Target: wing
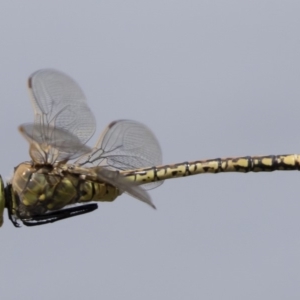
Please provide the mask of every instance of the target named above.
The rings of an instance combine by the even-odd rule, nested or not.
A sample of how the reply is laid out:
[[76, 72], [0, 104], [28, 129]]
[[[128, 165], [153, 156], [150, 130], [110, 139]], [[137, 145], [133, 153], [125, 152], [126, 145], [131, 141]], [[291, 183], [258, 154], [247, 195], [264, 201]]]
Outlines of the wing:
[[66, 165], [67, 169], [65, 170], [71, 173], [80, 175], [97, 182], [104, 182], [109, 184], [119, 189], [121, 193], [125, 192], [137, 199], [149, 205], [155, 209], [155, 207], [151, 200], [150, 195], [140, 186], [135, 182], [130, 181], [125, 177], [118, 172], [119, 171], [110, 170], [104, 167], [98, 166], [89, 168], [83, 167], [76, 165]]
[[55, 70], [49, 69], [44, 69], [36, 72], [31, 75], [28, 81], [29, 92], [31, 96], [35, 114], [35, 123], [47, 127], [49, 126], [61, 128], [69, 132], [78, 137], [80, 141], [84, 144], [91, 138], [95, 130], [96, 124], [94, 116], [87, 105], [85, 97], [81, 89], [74, 80], [65, 74]]
[[61, 128], [49, 126], [45, 127], [40, 124], [27, 123], [19, 126], [19, 130], [21, 133], [30, 144], [30, 150], [29, 152], [32, 159], [36, 164], [51, 164], [77, 158], [83, 155], [91, 152], [91, 149], [87, 146], [81, 143], [78, 137], [65, 130]]
[[23, 135], [30, 143], [30, 154], [33, 161], [40, 164], [45, 163], [53, 163], [56, 161], [65, 161], [69, 159], [73, 159], [90, 152], [90, 148], [83, 146], [93, 134], [95, 130], [95, 118], [87, 105], [85, 97], [79, 86], [68, 76], [58, 71], [49, 69], [43, 69], [32, 74], [28, 81], [28, 85], [34, 109], [35, 117], [35, 123], [22, 125], [19, 129]]
[[[97, 143], [90, 154], [82, 157], [74, 163], [81, 166], [89, 163], [95, 166], [100, 166], [112, 170], [130, 170], [155, 166], [162, 164], [162, 153], [158, 141], [152, 132], [144, 125], [138, 122], [129, 120], [120, 120], [112, 122], [108, 125], [100, 137]], [[159, 186], [163, 182], [153, 182], [142, 186], [146, 189], [151, 189]]]
[[155, 209], [156, 208], [154, 204], [152, 203], [150, 195], [141, 187], [135, 183], [133, 182], [128, 181], [125, 177], [119, 174], [119, 172], [109, 170], [104, 168], [98, 167], [99, 168], [96, 167], [97, 176], [105, 182], [106, 182], [116, 187], [121, 191], [127, 193], [133, 197], [149, 205], [153, 208]]

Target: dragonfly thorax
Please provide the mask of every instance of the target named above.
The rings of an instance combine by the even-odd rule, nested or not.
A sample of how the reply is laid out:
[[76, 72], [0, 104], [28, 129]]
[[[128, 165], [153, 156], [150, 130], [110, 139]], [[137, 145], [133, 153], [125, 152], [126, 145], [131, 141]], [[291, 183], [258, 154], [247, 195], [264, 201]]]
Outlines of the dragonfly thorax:
[[31, 162], [26, 162], [17, 166], [13, 177], [11, 181], [12, 191], [12, 204], [13, 212], [18, 218], [25, 219], [33, 216], [45, 214], [50, 211], [59, 210], [66, 206], [78, 203], [84, 203], [92, 201], [112, 201], [121, 194], [118, 189], [106, 183], [100, 182], [95, 182], [91, 180], [84, 180], [82, 176], [67, 171], [68, 167], [54, 167], [50, 165], [37, 165], [33, 166]]

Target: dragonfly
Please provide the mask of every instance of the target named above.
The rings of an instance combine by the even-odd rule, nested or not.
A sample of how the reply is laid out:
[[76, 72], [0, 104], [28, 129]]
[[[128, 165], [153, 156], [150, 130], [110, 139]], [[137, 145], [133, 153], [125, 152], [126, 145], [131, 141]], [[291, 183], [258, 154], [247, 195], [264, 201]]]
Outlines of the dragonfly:
[[94, 134], [96, 127], [96, 123], [94, 115], [88, 106], [83, 92], [77, 83], [69, 76], [59, 71], [51, 69], [42, 69], [32, 74], [28, 80], [28, 87], [34, 111], [34, 122], [20, 125], [18, 130], [29, 143], [29, 153], [31, 160], [20, 164], [15, 168], [13, 176], [5, 185], [0, 175], [0, 226], [2, 226], [4, 210], [7, 209], [9, 218], [15, 227], [20, 227], [20, 222], [27, 226], [41, 225], [92, 212], [98, 208], [98, 202], [110, 202], [125, 193], [155, 208], [148, 191], [159, 186], [167, 179], [175, 178], [207, 173], [236, 172], [268, 172], [278, 170], [300, 170], [300, 156], [295, 154], [285, 155], [250, 156], [212, 159], [162, 165], [162, 153], [158, 140], [148, 127], [136, 121], [128, 120], [118, 120], [111, 123], [105, 128], [94, 147], [87, 146], [88, 141]]

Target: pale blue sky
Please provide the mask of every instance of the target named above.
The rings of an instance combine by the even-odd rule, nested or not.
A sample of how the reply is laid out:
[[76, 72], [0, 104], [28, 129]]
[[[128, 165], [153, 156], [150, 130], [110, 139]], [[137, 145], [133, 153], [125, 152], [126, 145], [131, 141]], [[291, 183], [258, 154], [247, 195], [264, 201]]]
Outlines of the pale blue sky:
[[[161, 144], [165, 164], [189, 160], [246, 155], [300, 153], [300, 142], [298, 137], [300, 102], [300, 33], [300, 1], [173, 1], [169, 0], [135, 1], [36, 1], [3, 1], [0, 12], [1, 60], [0, 76], [1, 84], [0, 136], [2, 141], [0, 172], [7, 179], [17, 164], [29, 159], [27, 143], [16, 130], [20, 123], [33, 121], [33, 113], [26, 88], [26, 81], [29, 75], [36, 70], [47, 67], [55, 68], [69, 74], [80, 84], [97, 119], [97, 132], [90, 144], [94, 143], [104, 127], [111, 121], [122, 118], [133, 119], [144, 123], [153, 130]], [[267, 174], [230, 174], [206, 175], [170, 180], [151, 192], [157, 211], [125, 195], [111, 203], [100, 204], [97, 212], [42, 227], [15, 229], [5, 215], [5, 223], [1, 230], [0, 299], [120, 299], [124, 300], [181, 299], [300, 299], [300, 194], [298, 189], [300, 180], [298, 172], [275, 172]]]

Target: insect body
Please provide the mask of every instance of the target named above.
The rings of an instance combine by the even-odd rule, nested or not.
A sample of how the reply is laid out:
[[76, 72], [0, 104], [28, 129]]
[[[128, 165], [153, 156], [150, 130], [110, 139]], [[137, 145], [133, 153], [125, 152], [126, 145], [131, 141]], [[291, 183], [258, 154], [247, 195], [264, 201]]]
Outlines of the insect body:
[[286, 155], [252, 156], [232, 158], [221, 158], [168, 165], [162, 165], [162, 156], [160, 146], [152, 132], [144, 125], [135, 121], [125, 120], [115, 121], [108, 125], [93, 148], [85, 145], [95, 131], [95, 119], [87, 104], [83, 93], [78, 85], [68, 76], [60, 72], [49, 69], [44, 69], [36, 72], [29, 77], [28, 85], [34, 109], [34, 123], [24, 124], [19, 127], [20, 132], [29, 142], [29, 153], [32, 160], [18, 165], [10, 182], [5, 187], [0, 175], [0, 227], [3, 222], [3, 211], [7, 208], [10, 219], [15, 226], [19, 226], [18, 220], [29, 226], [45, 224], [97, 210], [97, 201], [112, 201], [120, 195], [125, 192], [155, 208], [152, 202], [147, 190], [158, 186], [166, 179], [181, 177], [204, 173], [235, 172], [256, 172], [282, 170], [300, 170], [300, 157], [296, 155]]
[[[16, 167], [13, 177], [5, 188], [1, 178], [0, 185], [0, 202], [1, 226], [3, 221], [2, 215], [5, 206], [8, 210], [9, 216], [14, 225], [18, 226], [18, 220], [30, 226], [43, 224], [89, 212], [97, 208], [97, 204], [89, 202], [96, 201], [112, 201], [121, 194], [125, 192], [154, 207], [148, 193], [136, 183], [121, 175], [119, 171], [148, 166], [161, 163], [161, 151], [157, 140], [148, 128], [137, 122], [126, 120], [121, 120], [113, 122], [107, 127], [93, 149], [85, 145], [95, 131], [95, 119], [87, 104], [83, 93], [80, 88], [69, 76], [55, 70], [45, 69], [37, 72], [30, 76], [28, 85], [34, 109], [35, 116], [34, 123], [24, 124], [19, 127], [20, 132], [28, 141], [30, 146], [29, 151], [32, 161], [23, 163]], [[66, 162], [77, 159], [72, 165]]]

